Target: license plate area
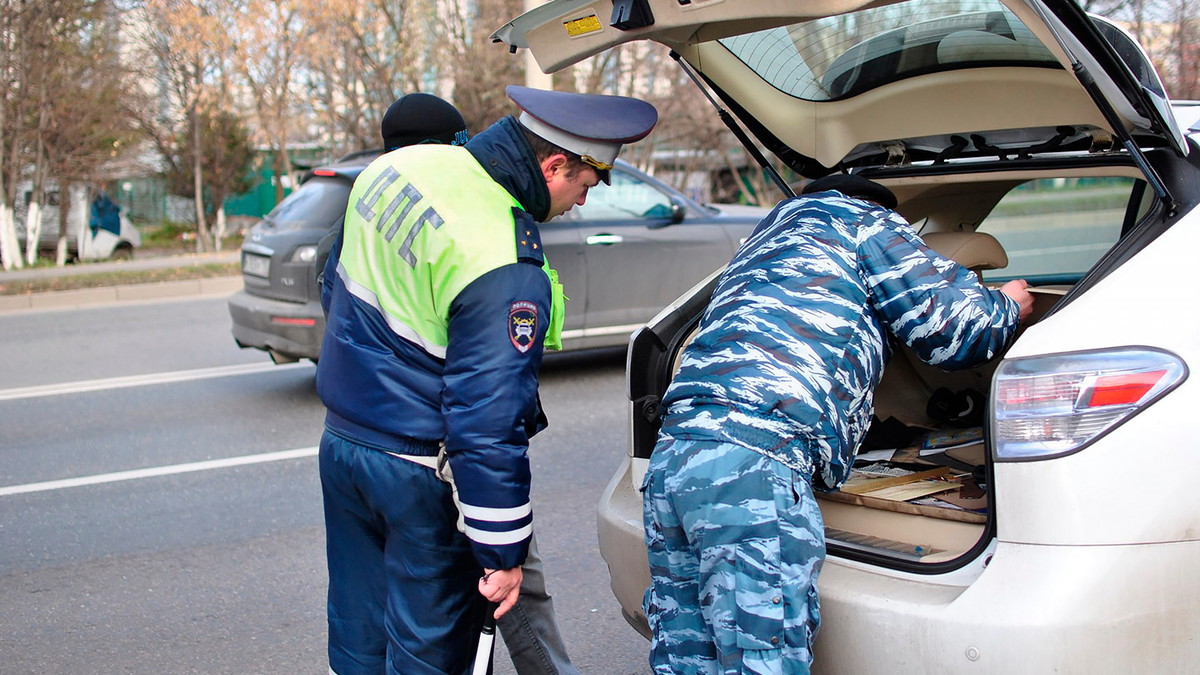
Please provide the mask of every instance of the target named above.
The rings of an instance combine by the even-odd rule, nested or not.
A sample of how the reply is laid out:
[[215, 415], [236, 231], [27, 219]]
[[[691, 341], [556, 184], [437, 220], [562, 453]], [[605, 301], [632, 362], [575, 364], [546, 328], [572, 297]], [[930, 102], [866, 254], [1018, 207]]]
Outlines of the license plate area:
[[254, 276], [265, 278], [269, 278], [270, 268], [270, 258], [248, 253], [244, 253], [242, 263], [243, 273]]

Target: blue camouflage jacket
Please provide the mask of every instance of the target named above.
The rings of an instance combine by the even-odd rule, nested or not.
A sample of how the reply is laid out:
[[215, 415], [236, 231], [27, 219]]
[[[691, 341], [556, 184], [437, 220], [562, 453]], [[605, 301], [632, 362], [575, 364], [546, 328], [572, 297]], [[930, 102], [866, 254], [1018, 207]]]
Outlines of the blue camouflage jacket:
[[815, 486], [834, 490], [845, 481], [874, 412], [874, 392], [890, 353], [885, 333], [890, 332], [929, 364], [951, 369], [971, 367], [995, 357], [1014, 336], [1020, 309], [1015, 301], [980, 284], [974, 273], [928, 249], [903, 217], [882, 207], [829, 191], [783, 201], [765, 218], [739, 250], [720, 279], [693, 342], [685, 351], [678, 371], [664, 398], [664, 433], [679, 438], [705, 438], [743, 445], [814, 477]]

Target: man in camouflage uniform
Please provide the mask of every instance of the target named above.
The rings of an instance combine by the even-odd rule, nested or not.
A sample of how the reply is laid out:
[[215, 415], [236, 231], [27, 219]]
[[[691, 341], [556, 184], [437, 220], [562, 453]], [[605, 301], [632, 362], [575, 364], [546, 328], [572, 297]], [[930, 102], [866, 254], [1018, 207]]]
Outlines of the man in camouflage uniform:
[[948, 369], [970, 367], [995, 357], [1008, 343], [1033, 304], [1024, 281], [1011, 282], [999, 291], [984, 288], [972, 272], [926, 248], [907, 221], [891, 210], [896, 198], [884, 187], [861, 178], [840, 175], [812, 183], [804, 195], [781, 202], [746, 241], [720, 279], [694, 338], [664, 399], [665, 420], [643, 484], [647, 544], [652, 580], [644, 605], [654, 636], [649, 660], [656, 675], [757, 673], [808, 674], [820, 615], [816, 581], [825, 556], [824, 526], [811, 487], [834, 490], [846, 480], [873, 415], [873, 395], [889, 353], [885, 330], [912, 348], [923, 361]]

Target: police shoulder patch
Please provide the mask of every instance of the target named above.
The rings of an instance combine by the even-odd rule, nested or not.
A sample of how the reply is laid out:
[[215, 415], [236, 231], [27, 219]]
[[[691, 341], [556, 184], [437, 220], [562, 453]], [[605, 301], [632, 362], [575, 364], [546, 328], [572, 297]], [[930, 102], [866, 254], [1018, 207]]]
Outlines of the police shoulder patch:
[[521, 353], [525, 353], [534, 345], [538, 332], [538, 308], [536, 304], [528, 301], [516, 301], [510, 307], [508, 321], [509, 337], [514, 347]]

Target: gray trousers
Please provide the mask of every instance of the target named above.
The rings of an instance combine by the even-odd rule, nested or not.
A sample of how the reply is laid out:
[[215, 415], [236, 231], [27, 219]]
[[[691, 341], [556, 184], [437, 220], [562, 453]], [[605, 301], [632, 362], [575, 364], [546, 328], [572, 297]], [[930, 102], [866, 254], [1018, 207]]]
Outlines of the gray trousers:
[[578, 670], [571, 664], [559, 631], [551, 597], [546, 590], [544, 572], [534, 536], [531, 540], [526, 561], [522, 568], [523, 576], [518, 603], [497, 621], [497, 626], [509, 651], [511, 659], [518, 675], [579, 675]]

